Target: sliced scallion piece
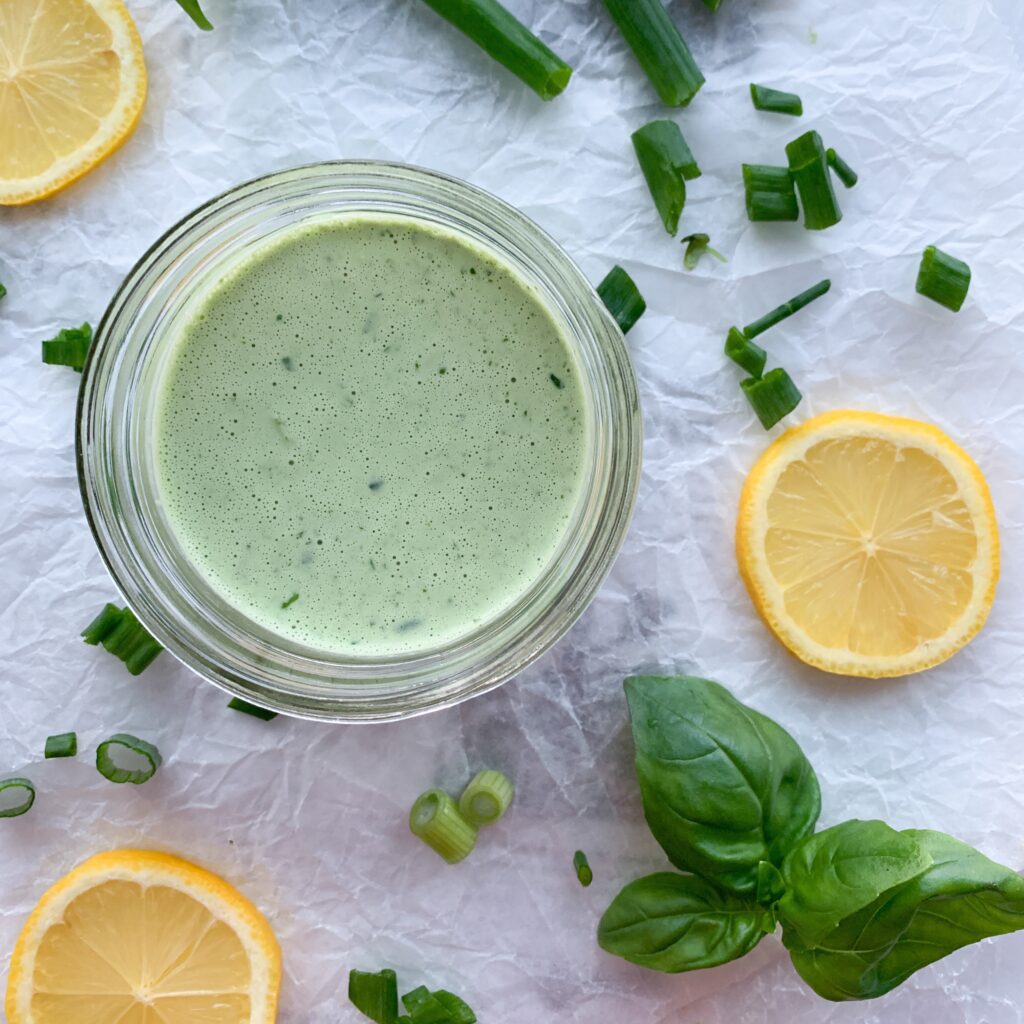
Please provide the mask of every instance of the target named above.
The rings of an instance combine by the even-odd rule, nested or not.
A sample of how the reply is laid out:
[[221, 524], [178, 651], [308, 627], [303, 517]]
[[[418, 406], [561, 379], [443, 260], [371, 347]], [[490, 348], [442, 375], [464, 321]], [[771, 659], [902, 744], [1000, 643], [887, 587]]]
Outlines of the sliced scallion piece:
[[92, 329], [90, 323], [84, 323], [78, 328], [68, 328], [61, 330], [53, 339], [45, 340], [41, 344], [42, 362], [46, 364], [67, 366], [79, 372], [83, 369], [92, 338]]
[[229, 709], [235, 710], [265, 721], [270, 721], [278, 717], [278, 713], [250, 703], [240, 698], [233, 698], [227, 705]]
[[458, 809], [463, 818], [473, 827], [478, 828], [495, 823], [502, 817], [514, 798], [514, 785], [502, 772], [487, 770], [478, 773], [467, 786], [459, 800]]
[[720, 6], [721, 0], [704, 0], [704, 4], [712, 11], [717, 11], [718, 7]]
[[473, 850], [477, 839], [477, 830], [462, 817], [455, 803], [447, 793], [439, 789], [432, 789], [422, 794], [416, 801], [411, 809], [409, 822], [410, 830], [450, 864], [459, 863]]
[[378, 1024], [395, 1024], [398, 1017], [398, 994], [396, 973], [388, 968], [377, 972], [366, 972], [351, 970], [349, 975], [348, 992], [348, 999], [362, 1014]]
[[58, 734], [47, 737], [44, 750], [45, 759], [74, 757], [77, 753], [77, 735], [74, 731], [62, 734]]
[[138, 675], [148, 667], [164, 649], [139, 622], [128, 607], [120, 609], [108, 603], [97, 617], [82, 633], [83, 640], [90, 645], [101, 644], [109, 653], [123, 661], [131, 675]]
[[768, 430], [795, 409], [802, 399], [802, 395], [785, 370], [780, 367], [770, 371], [760, 379], [750, 378], [741, 382], [742, 389], [764, 428]]
[[779, 113], [794, 116], [802, 116], [803, 112], [802, 100], [799, 95], [757, 84], [751, 82], [750, 89], [753, 106], [759, 111]]
[[745, 327], [742, 332], [746, 339], [752, 339], [805, 307], [811, 302], [828, 292], [831, 287], [831, 279], [824, 279]]
[[25, 778], [15, 777], [0, 780], [0, 818], [11, 818], [20, 816], [28, 812], [34, 804], [36, 793], [35, 788], [31, 781]]
[[436, 1002], [442, 1006], [447, 1015], [445, 1024], [477, 1024], [477, 1018], [474, 1012], [462, 998], [446, 990], [435, 990], [432, 994]]
[[604, 0], [604, 4], [662, 101], [668, 106], [685, 107], [690, 103], [705, 81], [686, 43], [661, 0]]
[[0, 299], [4, 298], [7, 294], [7, 290], [1, 281], [0, 283]]
[[788, 164], [803, 207], [805, 227], [810, 230], [823, 230], [836, 224], [843, 218], [835, 193], [823, 143], [818, 132], [810, 130], [786, 146]]
[[916, 291], [956, 313], [960, 310], [967, 296], [972, 276], [971, 270], [968, 264], [944, 252], [932, 244], [924, 249], [916, 284]]
[[213, 26], [206, 17], [201, 8], [198, 0], [177, 0], [178, 4], [188, 15], [199, 28], [205, 31], [213, 30]]
[[632, 140], [638, 160], [659, 214], [668, 233], [675, 236], [686, 200], [686, 181], [700, 176], [700, 170], [677, 124], [673, 121], [661, 119], [648, 123], [633, 133]]
[[646, 310], [646, 302], [630, 275], [621, 266], [615, 265], [597, 287], [596, 291], [601, 300], [618, 324], [623, 334], [629, 332]]
[[577, 850], [574, 855], [573, 861], [576, 874], [580, 884], [584, 887], [588, 887], [592, 884], [593, 878], [593, 873], [586, 855], [583, 851]]
[[705, 233], [695, 233], [682, 238], [680, 243], [687, 246], [684, 256], [684, 266], [686, 270], [691, 271], [696, 268], [701, 258], [705, 255], [710, 256], [723, 263], [728, 262], [725, 256], [710, 245], [710, 237]]
[[518, 77], [544, 100], [552, 99], [564, 91], [573, 73], [572, 68], [553, 52], [497, 0], [423, 0], [429, 7], [467, 36], [490, 56]]
[[725, 345], [725, 354], [748, 373], [753, 378], [758, 379], [762, 376], [767, 359], [767, 354], [764, 349], [755, 344], [736, 327], [730, 327]]
[[105, 778], [114, 783], [121, 784], [128, 783], [138, 785], [145, 783], [156, 774], [162, 762], [162, 758], [156, 746], [129, 734], [119, 733], [102, 742], [97, 749], [96, 758], [96, 768]]
[[799, 209], [793, 179], [788, 167], [744, 164], [742, 168], [748, 217], [752, 222], [795, 221], [799, 219]]
[[828, 148], [826, 151], [826, 160], [829, 166], [847, 189], [852, 188], [858, 183], [859, 177], [857, 173], [839, 156], [834, 148]]

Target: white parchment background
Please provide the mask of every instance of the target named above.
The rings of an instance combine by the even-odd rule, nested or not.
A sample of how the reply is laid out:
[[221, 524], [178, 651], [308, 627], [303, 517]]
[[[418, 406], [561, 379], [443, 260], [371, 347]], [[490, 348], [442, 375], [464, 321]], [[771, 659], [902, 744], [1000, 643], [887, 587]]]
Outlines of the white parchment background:
[[[0, 824], [0, 957], [7, 957], [26, 913], [49, 883], [89, 854], [123, 844], [175, 850], [227, 876], [269, 913], [287, 963], [280, 1019], [285, 1024], [348, 1024], [359, 1019], [343, 998], [348, 968], [395, 966], [406, 988], [424, 982], [463, 993], [485, 1024], [830, 1024], [1019, 1024], [1024, 1018], [1024, 934], [962, 950], [878, 1003], [832, 1006], [802, 988], [775, 938], [732, 967], [674, 978], [646, 972], [601, 953], [592, 938], [598, 915], [624, 881], [667, 864], [642, 822], [620, 681], [631, 670], [680, 668], [717, 678], [791, 729], [822, 778], [825, 825], [854, 815], [949, 831], [1016, 867], [1024, 867], [1024, 610], [1024, 323], [1021, 294], [1024, 280], [1024, 8], [1015, 0], [911, 0], [847, 3], [824, 0], [727, 0], [713, 17], [695, 0], [671, 2], [709, 82], [690, 109], [676, 114], [705, 173], [691, 187], [682, 232], [707, 231], [732, 262], [683, 273], [680, 247], [663, 233], [633, 159], [628, 133], [665, 113], [596, 0], [509, 0], [579, 71], [565, 96], [544, 105], [416, 0], [206, 0], [216, 32], [200, 34], [170, 0], [129, 0], [145, 42], [152, 85], [141, 127], [119, 155], [61, 196], [33, 208], [0, 211], [0, 275], [10, 292], [0, 305], [0, 771], [29, 774], [40, 791], [32, 814]], [[39, 341], [70, 322], [97, 321], [115, 286], [148, 244], [196, 204], [240, 180], [303, 162], [341, 156], [404, 160], [458, 174], [518, 205], [558, 239], [595, 281], [617, 260], [639, 281], [652, 309], [630, 337], [644, 401], [647, 459], [635, 522], [612, 576], [587, 614], [555, 651], [501, 690], [459, 708], [400, 725], [354, 728], [251, 720], [225, 709], [225, 696], [164, 657], [138, 681], [76, 634], [113, 593], [80, 510], [72, 449], [76, 375], [39, 364]], [[827, 273], [833, 292], [769, 337], [771, 349], [808, 395], [797, 416], [855, 405], [935, 421], [968, 447], [988, 477], [1002, 524], [1004, 576], [988, 627], [970, 648], [940, 668], [908, 680], [870, 684], [829, 677], [791, 661], [755, 618], [735, 570], [731, 531], [742, 478], [765, 443], [720, 352], [727, 326], [748, 321]], [[750, 226], [743, 213], [740, 162], [781, 162], [783, 142], [814, 126], [862, 173], [859, 188], [841, 195], [846, 220], [821, 235], [793, 226]], [[482, 765], [509, 771], [520, 789], [513, 813], [484, 837], [471, 861], [450, 869], [406, 832], [407, 807], [431, 783], [457, 788]], [[167, 760], [156, 780], [138, 789], [108, 785], [90, 765], [95, 742], [120, 729], [157, 741]], [[970, 261], [976, 278], [965, 310], [956, 317], [914, 295], [917, 258], [934, 241]], [[755, 113], [745, 90], [751, 79], [800, 91], [807, 111], [802, 121]], [[42, 762], [45, 735], [77, 728], [85, 754], [75, 761]], [[597, 881], [582, 891], [570, 866], [575, 848], [588, 850]]]

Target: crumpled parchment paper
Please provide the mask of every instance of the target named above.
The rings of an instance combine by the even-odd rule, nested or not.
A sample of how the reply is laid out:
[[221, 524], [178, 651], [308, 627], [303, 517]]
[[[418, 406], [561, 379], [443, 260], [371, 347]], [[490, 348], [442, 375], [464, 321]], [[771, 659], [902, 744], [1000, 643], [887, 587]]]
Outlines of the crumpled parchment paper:
[[[227, 876], [270, 915], [285, 953], [282, 1024], [347, 1024], [359, 1018], [343, 997], [348, 968], [396, 967], [404, 990], [425, 983], [462, 993], [486, 1024], [833, 1024], [1018, 1024], [1024, 1020], [1024, 933], [960, 951], [877, 1003], [832, 1006], [802, 987], [776, 938], [733, 966], [676, 978], [649, 973], [601, 953], [592, 937], [599, 914], [626, 880], [668, 865], [642, 821], [620, 680], [635, 669], [686, 670], [714, 677], [792, 730], [818, 770], [826, 825], [854, 815], [952, 832], [997, 859], [1024, 868], [1024, 459], [1024, 68], [1024, 10], [1017, 0], [921, 0], [854, 4], [807, 0], [726, 0], [715, 17], [696, 0], [670, 2], [709, 81], [690, 109], [673, 114], [661, 107], [597, 0], [507, 0], [579, 70], [566, 95], [545, 105], [416, 0], [205, 0], [216, 32], [198, 33], [171, 0], [128, 0], [144, 38], [152, 85], [142, 124], [123, 150], [85, 180], [43, 205], [0, 212], [0, 275], [10, 292], [0, 305], [0, 771], [30, 775], [40, 792], [32, 814], [0, 824], [0, 975], [25, 915], [47, 885], [88, 855], [120, 844], [174, 850]], [[279, 719], [267, 725], [226, 710], [226, 697], [164, 656], [138, 681], [76, 634], [114, 593], [81, 513], [72, 452], [77, 376], [39, 363], [39, 341], [66, 324], [98, 319], [121, 277], [156, 236], [201, 201], [242, 179], [305, 162], [341, 156], [405, 160], [462, 176], [516, 204], [557, 238], [595, 281], [617, 260], [637, 278], [651, 310], [630, 336], [645, 408], [646, 464], [635, 522], [613, 574], [586, 615], [554, 651], [500, 691], [441, 714], [387, 727], [331, 727]], [[720, 352], [725, 333], [828, 274], [834, 290], [766, 339], [808, 397], [796, 418], [840, 406], [861, 407], [933, 420], [965, 445], [988, 476], [1003, 529], [1003, 579], [988, 627], [947, 665], [907, 680], [867, 683], [829, 677], [791, 660], [756, 619], [734, 567], [731, 528], [742, 478], [766, 442]], [[814, 126], [861, 174], [860, 186], [841, 195], [845, 221], [823, 234], [745, 221], [739, 163], [783, 161], [783, 143]], [[405, 815], [416, 794], [433, 783], [457, 789], [481, 766], [505, 769], [519, 786], [514, 809], [461, 867], [448, 867], [408, 834]], [[731, 261], [682, 272], [682, 248], [663, 232], [634, 161], [628, 134], [653, 116], [677, 116], [705, 174], [690, 185], [682, 232], [706, 231]], [[157, 742], [167, 760], [145, 787], [111, 787], [91, 767], [96, 742], [121, 729]], [[971, 262], [975, 284], [958, 317], [914, 295], [918, 256], [934, 242]], [[746, 90], [751, 80], [799, 91], [807, 109], [802, 121], [754, 112]], [[77, 728], [83, 752], [76, 761], [42, 761], [46, 734]], [[596, 882], [581, 890], [571, 867], [575, 848], [588, 851]]]

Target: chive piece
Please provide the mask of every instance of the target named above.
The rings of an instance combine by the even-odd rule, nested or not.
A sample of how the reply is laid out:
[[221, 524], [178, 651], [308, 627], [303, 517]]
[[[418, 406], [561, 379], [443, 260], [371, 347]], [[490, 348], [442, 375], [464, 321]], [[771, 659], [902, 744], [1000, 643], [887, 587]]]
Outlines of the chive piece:
[[348, 999], [362, 1014], [378, 1024], [395, 1024], [398, 1017], [398, 997], [396, 973], [388, 968], [375, 973], [351, 970], [349, 975], [348, 992]]
[[[17, 777], [0, 780], [0, 818], [11, 818], [20, 816], [28, 812], [34, 804], [36, 793], [35, 788], [31, 781], [25, 778]], [[20, 803], [10, 806], [3, 806], [4, 800], [2, 794], [8, 791], [13, 797], [19, 789], [25, 791], [24, 797]]]
[[794, 297], [747, 326], [743, 330], [743, 334], [748, 340], [756, 337], [768, 329], [794, 314], [816, 299], [828, 292], [831, 287], [831, 279], [825, 279]]
[[803, 107], [801, 97], [794, 93], [778, 90], [751, 82], [750, 89], [753, 106], [759, 111], [779, 113], [794, 116], [803, 116]]
[[250, 703], [240, 698], [233, 698], [227, 706], [230, 709], [238, 711], [264, 721], [270, 721], [278, 717], [278, 713], [262, 707]]
[[604, 5], [662, 100], [667, 106], [684, 107], [690, 103], [705, 81], [685, 41], [660, 0], [604, 0]]
[[178, 4], [201, 30], [206, 31], [212, 30], [213, 26], [206, 17], [201, 8], [198, 0], [177, 0]]
[[834, 148], [828, 148], [826, 151], [826, 160], [829, 166], [847, 189], [852, 188], [858, 183], [859, 177], [857, 173], [839, 156]]
[[487, 770], [478, 773], [467, 786], [459, 800], [458, 809], [463, 818], [471, 825], [478, 828], [495, 823], [503, 816], [514, 798], [514, 785], [502, 772]]
[[804, 225], [808, 230], [821, 230], [833, 226], [843, 218], [837, 201], [822, 141], [818, 131], [809, 131], [786, 146], [789, 168], [804, 209]]
[[916, 291], [955, 312], [960, 310], [967, 296], [971, 281], [972, 273], [968, 264], [944, 252], [931, 244], [924, 250], [916, 283]]
[[477, 839], [477, 830], [461, 816], [455, 803], [449, 795], [440, 789], [432, 789], [422, 794], [416, 801], [411, 809], [409, 822], [410, 830], [450, 864], [459, 863], [473, 850]]
[[423, 0], [430, 8], [461, 31], [493, 58], [518, 77], [544, 100], [550, 100], [562, 93], [569, 83], [573, 70], [503, 6], [498, 0]]
[[86, 644], [97, 645], [114, 630], [121, 621], [123, 614], [122, 610], [108, 602], [97, 617], [82, 631], [81, 636]]
[[[281, 607], [282, 609], [286, 609], [299, 600], [299, 593], [295, 592], [284, 601], [282, 602]], [[371, 482], [370, 489], [374, 489], [374, 486]]]
[[714, 12], [720, 7], [721, 0], [704, 0], [704, 5]]
[[45, 759], [72, 757], [77, 755], [77, 735], [74, 731], [68, 733], [52, 735], [46, 738], [44, 753]]
[[591, 886], [593, 879], [593, 873], [586, 855], [583, 851], [577, 850], [574, 855], [573, 861], [576, 874], [581, 885], [585, 888]]
[[802, 395], [786, 371], [780, 367], [769, 372], [759, 379], [751, 378], [741, 382], [742, 389], [764, 428], [769, 429], [795, 409], [802, 399]]
[[99, 615], [82, 633], [83, 640], [91, 645], [101, 644], [109, 653], [123, 661], [131, 675], [138, 675], [148, 667], [164, 649], [141, 624], [129, 608], [119, 609], [108, 603]]
[[742, 368], [754, 379], [760, 379], [763, 373], [767, 358], [767, 354], [765, 350], [752, 342], [742, 331], [735, 327], [730, 327], [725, 345], [725, 354]]
[[45, 340], [41, 344], [42, 362], [46, 364], [67, 366], [79, 372], [83, 369], [92, 338], [92, 326], [87, 322], [78, 328], [68, 328], [61, 330], [53, 339]]
[[629, 332], [646, 310], [646, 302], [630, 275], [621, 266], [615, 265], [597, 287], [596, 291], [601, 300], [618, 324], [623, 335]]
[[698, 177], [701, 173], [678, 125], [668, 120], [656, 120], [633, 132], [632, 139], [637, 157], [656, 207], [666, 229], [670, 235], [675, 235], [686, 200], [686, 181]]
[[695, 233], [682, 238], [680, 243], [687, 246], [684, 256], [684, 266], [686, 270], [691, 271], [696, 268], [701, 258], [705, 255], [711, 256], [723, 263], [729, 262], [725, 256], [710, 246], [710, 237], [705, 233]]
[[445, 1024], [477, 1024], [477, 1018], [474, 1012], [465, 1001], [458, 996], [445, 990], [436, 990], [432, 993], [436, 1002], [442, 1006], [447, 1015]]
[[[136, 785], [143, 784], [155, 775], [162, 762], [162, 758], [155, 745], [128, 734], [119, 733], [100, 743], [96, 753], [96, 769], [107, 779], [116, 784], [130, 783]], [[139, 759], [145, 762], [145, 766], [135, 768], [118, 766], [114, 753], [132, 763], [138, 763]], [[125, 751], [129, 756], [125, 758]]]
[[747, 216], [753, 222], [784, 221], [795, 221], [799, 219], [799, 211], [793, 179], [788, 167], [742, 164]]
[[460, 997], [444, 990], [431, 992], [423, 985], [402, 996], [402, 1002], [407, 1012], [410, 1024], [476, 1024], [477, 1018], [472, 1009]]

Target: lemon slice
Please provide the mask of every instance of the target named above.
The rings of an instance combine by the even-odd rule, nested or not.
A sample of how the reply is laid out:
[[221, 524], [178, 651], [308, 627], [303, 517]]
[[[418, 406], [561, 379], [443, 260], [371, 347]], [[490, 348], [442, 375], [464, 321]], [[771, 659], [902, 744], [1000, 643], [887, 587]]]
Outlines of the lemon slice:
[[942, 431], [921, 422], [856, 411], [838, 411], [818, 417], [784, 434], [765, 451], [748, 477], [741, 497], [736, 540], [740, 571], [758, 611], [785, 646], [803, 661], [831, 672], [864, 677], [897, 676], [926, 669], [948, 659], [979, 631], [991, 608], [999, 572], [999, 540], [994, 510], [986, 482], [974, 461]]
[[121, 0], [0, 0], [0, 205], [18, 205], [39, 200], [60, 191], [101, 162], [123, 142], [133, 130], [143, 109], [147, 81], [141, 41], [130, 15]]
[[64, 877], [43, 896], [21, 933], [13, 953], [6, 1002], [7, 1024], [271, 1024], [275, 1020], [281, 956], [272, 930], [257, 909], [223, 880], [185, 861], [165, 854], [134, 850], [119, 850], [95, 856]]

